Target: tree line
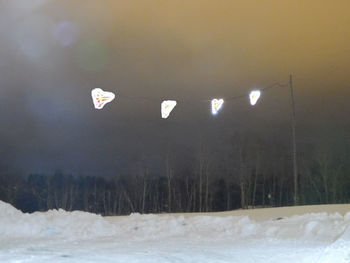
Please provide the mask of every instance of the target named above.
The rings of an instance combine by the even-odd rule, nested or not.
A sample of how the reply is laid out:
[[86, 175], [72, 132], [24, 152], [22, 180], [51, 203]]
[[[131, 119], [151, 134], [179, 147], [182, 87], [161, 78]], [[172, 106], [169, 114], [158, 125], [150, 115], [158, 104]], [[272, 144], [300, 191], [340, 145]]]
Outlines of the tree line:
[[[131, 164], [132, 168], [127, 172], [110, 177], [96, 176], [73, 176], [60, 171], [50, 174], [31, 174], [26, 177], [0, 172], [0, 199], [11, 204], [25, 212], [44, 211], [51, 209], [80, 210], [105, 215], [123, 215], [133, 213], [192, 212], [202, 212], [223, 211], [244, 208], [282, 206], [293, 205], [293, 180], [290, 145], [281, 139], [263, 139], [245, 134], [235, 134], [223, 148], [200, 137], [197, 145], [185, 153], [177, 151], [176, 147], [168, 144], [160, 165], [153, 167], [144, 155], [137, 161]], [[299, 167], [298, 182], [300, 204], [314, 204], [345, 203], [350, 201], [350, 173], [348, 143], [323, 142], [318, 144], [303, 144], [298, 150], [298, 163]]]

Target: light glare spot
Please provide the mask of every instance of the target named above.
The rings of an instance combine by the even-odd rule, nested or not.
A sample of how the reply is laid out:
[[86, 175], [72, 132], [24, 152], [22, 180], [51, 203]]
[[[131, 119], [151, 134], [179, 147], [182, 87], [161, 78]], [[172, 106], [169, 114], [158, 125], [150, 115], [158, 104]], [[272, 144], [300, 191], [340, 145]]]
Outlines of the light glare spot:
[[250, 100], [250, 104], [253, 106], [255, 105], [260, 97], [261, 93], [260, 90], [255, 90], [251, 91], [249, 96]]
[[101, 109], [105, 106], [104, 105], [110, 102], [115, 99], [115, 94], [111, 92], [103, 91], [103, 90], [99, 88], [96, 88], [91, 91], [91, 93], [95, 109]]
[[163, 119], [169, 118], [168, 117], [170, 114], [172, 110], [173, 110], [177, 103], [175, 100], [166, 100], [161, 103], [161, 115]]
[[212, 113], [214, 115], [216, 115], [218, 111], [222, 108], [224, 101], [223, 99], [212, 99], [211, 103]]

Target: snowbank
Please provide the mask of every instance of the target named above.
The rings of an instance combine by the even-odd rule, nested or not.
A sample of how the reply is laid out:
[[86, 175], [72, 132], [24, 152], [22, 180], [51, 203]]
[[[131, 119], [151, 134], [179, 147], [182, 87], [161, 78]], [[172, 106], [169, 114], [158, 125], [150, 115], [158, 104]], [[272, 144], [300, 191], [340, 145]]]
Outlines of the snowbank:
[[283, 239], [307, 241], [333, 241], [343, 234], [350, 224], [350, 212], [344, 215], [337, 213], [311, 213], [282, 218], [278, 218], [263, 220], [253, 220], [247, 216], [217, 215], [196, 215], [192, 216], [176, 215], [147, 215], [133, 214], [127, 216], [103, 218], [102, 216], [79, 211], [69, 212], [62, 210], [53, 210], [46, 212], [38, 212], [31, 214], [24, 214], [10, 205], [0, 201], [0, 238], [37, 237], [51, 237], [56, 236], [74, 239], [80, 239], [100, 237], [111, 237], [122, 238], [126, 240], [152, 240], [187, 237], [192, 239], [213, 240], [232, 240]]
[[[51, 261], [59, 263], [70, 262], [78, 263], [85, 262], [153, 262], [204, 262], [285, 263], [290, 262], [313, 263], [350, 262], [350, 212], [340, 209], [334, 209], [334, 206], [306, 208], [286, 208], [246, 210], [223, 213], [201, 214], [175, 214], [147, 215], [133, 214], [129, 216], [109, 217], [104, 218], [100, 216], [83, 212], [68, 212], [61, 210], [54, 210], [42, 213], [24, 214], [10, 205], [0, 201], [0, 262], [8, 263], [17, 262], [43, 263]], [[317, 212], [297, 214], [308, 210]]]
[[332, 240], [343, 234], [346, 229], [350, 224], [350, 212], [343, 216], [338, 213], [331, 214], [323, 213], [309, 213], [311, 214], [298, 215], [287, 218], [272, 219], [261, 221], [252, 220], [246, 216], [225, 216], [221, 217], [215, 216], [197, 216], [190, 217], [167, 215], [147, 215], [133, 214], [127, 217], [121, 217], [109, 218], [110, 222], [117, 226], [119, 236], [128, 237], [135, 240], [164, 239], [171, 237], [187, 237], [192, 239], [213, 240], [239, 240], [276, 239], [301, 240], [305, 242], [312, 241], [322, 242]]
[[94, 237], [115, 235], [115, 228], [101, 216], [84, 212], [77, 211], [71, 212], [67, 212], [61, 209], [59, 210], [52, 210], [45, 212], [38, 212], [31, 214], [23, 213], [7, 203], [0, 201], [0, 239], [10, 238], [31, 237], [47, 237], [56, 236], [68, 238], [70, 237], [79, 238], [89, 238]]

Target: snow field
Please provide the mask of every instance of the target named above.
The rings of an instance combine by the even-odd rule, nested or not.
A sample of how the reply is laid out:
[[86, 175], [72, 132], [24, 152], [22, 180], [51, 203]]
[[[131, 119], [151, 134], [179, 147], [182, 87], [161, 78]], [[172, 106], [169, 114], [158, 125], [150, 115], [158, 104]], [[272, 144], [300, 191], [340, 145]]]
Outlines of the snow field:
[[[106, 217], [79, 211], [69, 212], [62, 210], [53, 210], [46, 212], [38, 212], [31, 214], [24, 214], [10, 205], [0, 201], [0, 262], [46, 262], [50, 260], [54, 262], [216, 262], [328, 262], [336, 263], [341, 262], [350, 262], [350, 213], [325, 212], [313, 213], [283, 217], [266, 216], [266, 218], [253, 220], [254, 216], [244, 215], [244, 211], [235, 215], [229, 213], [195, 214], [173, 214], [151, 215], [131, 214], [130, 216]], [[266, 211], [262, 208], [258, 213]]]

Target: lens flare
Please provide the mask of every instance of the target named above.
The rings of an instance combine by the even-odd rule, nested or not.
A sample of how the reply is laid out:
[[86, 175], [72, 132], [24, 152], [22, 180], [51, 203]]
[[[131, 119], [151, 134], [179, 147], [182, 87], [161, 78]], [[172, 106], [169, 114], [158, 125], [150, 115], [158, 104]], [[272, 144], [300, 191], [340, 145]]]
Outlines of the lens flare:
[[256, 104], [259, 99], [261, 95], [261, 94], [260, 90], [254, 90], [252, 91], [251, 91], [249, 96], [250, 100], [250, 103], [253, 107]]
[[75, 23], [64, 21], [57, 24], [55, 29], [54, 34], [56, 38], [60, 45], [65, 46], [69, 46], [73, 44], [77, 40], [78, 36], [78, 29]]
[[91, 93], [93, 102], [96, 109], [102, 109], [105, 105], [106, 104], [110, 102], [115, 99], [115, 94], [111, 92], [103, 91], [103, 90], [99, 88], [96, 88], [91, 91]]
[[177, 103], [175, 100], [166, 100], [161, 103], [161, 115], [163, 119], [164, 119], [168, 118], [172, 110], [173, 110]]
[[224, 101], [223, 99], [213, 99], [211, 102], [211, 107], [213, 116], [214, 115], [216, 115], [218, 111], [222, 108]]
[[108, 50], [103, 43], [94, 40], [90, 40], [77, 46], [77, 61], [80, 67], [85, 70], [88, 71], [93, 72], [97, 72], [102, 71], [106, 67], [109, 62], [110, 56]]
[[32, 15], [24, 19], [19, 23], [14, 25], [14, 32], [13, 36], [16, 44], [21, 53], [29, 59], [35, 60], [39, 60], [48, 55], [52, 53], [52, 50], [54, 46], [54, 39], [52, 35], [52, 31], [54, 23], [49, 17], [41, 15]]

